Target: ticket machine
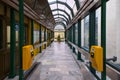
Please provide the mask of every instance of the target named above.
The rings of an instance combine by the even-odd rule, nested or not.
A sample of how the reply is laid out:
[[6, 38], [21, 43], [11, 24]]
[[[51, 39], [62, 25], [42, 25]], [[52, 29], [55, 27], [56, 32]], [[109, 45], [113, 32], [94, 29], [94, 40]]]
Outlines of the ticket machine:
[[103, 48], [99, 46], [92, 46], [90, 52], [90, 60], [92, 64], [92, 67], [96, 70], [100, 72], [104, 71], [103, 70]]
[[31, 45], [26, 45], [28, 46], [24, 46], [22, 49], [22, 66], [23, 70], [27, 70], [31, 67], [34, 55], [33, 46]]

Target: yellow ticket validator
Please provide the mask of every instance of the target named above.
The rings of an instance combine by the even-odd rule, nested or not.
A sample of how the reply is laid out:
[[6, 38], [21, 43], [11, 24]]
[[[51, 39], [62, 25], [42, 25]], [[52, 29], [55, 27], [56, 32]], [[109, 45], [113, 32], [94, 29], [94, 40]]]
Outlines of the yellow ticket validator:
[[90, 60], [92, 64], [92, 67], [98, 71], [101, 72], [103, 71], [103, 48], [99, 46], [92, 46], [90, 52]]
[[34, 55], [33, 46], [31, 45], [26, 45], [28, 46], [24, 46], [22, 49], [22, 66], [23, 70], [27, 70], [31, 67]]

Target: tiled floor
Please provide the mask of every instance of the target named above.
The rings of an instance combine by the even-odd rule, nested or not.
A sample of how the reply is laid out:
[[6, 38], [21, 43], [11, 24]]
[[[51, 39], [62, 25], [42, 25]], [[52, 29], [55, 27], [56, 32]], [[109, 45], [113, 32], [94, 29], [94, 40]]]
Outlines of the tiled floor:
[[66, 43], [65, 45], [65, 42], [57, 43], [59, 42], [55, 42], [53, 43], [52, 43], [51, 47], [49, 47], [46, 49], [44, 54], [43, 57], [41, 57], [38, 61], [38, 62], [42, 62], [41, 63], [36, 70], [31, 76], [29, 79], [30, 80], [83, 80], [83, 78], [80, 70], [72, 55], [72, 52]]

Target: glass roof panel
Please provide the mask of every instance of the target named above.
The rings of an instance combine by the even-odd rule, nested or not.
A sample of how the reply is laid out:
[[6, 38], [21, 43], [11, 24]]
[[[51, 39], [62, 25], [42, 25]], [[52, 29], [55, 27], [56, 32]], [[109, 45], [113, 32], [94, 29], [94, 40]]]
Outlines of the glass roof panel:
[[83, 3], [87, 0], [79, 0], [79, 4], [80, 4], [82, 8], [83, 4]]
[[77, 9], [76, 4], [74, 4], [73, 9], [74, 14], [76, 14], [77, 13]]
[[52, 4], [54, 5], [50, 5], [51, 10], [56, 9], [57, 8], [57, 4]]
[[55, 16], [53, 17], [55, 18], [59, 17], [57, 16], [59, 15]]
[[73, 0], [67, 0], [66, 4], [67, 3], [72, 9], [73, 7], [73, 6], [75, 3], [75, 1]]
[[[77, 12], [77, 8], [76, 7], [75, 0], [48, 0], [49, 3], [56, 1], [56, 3], [51, 5], [50, 6], [51, 10], [56, 9], [61, 9], [65, 11], [70, 15], [70, 16], [72, 20], [72, 14], [70, 10], [67, 6], [63, 4], [57, 3], [57, 1], [64, 2], [65, 3], [73, 9], [74, 16]], [[69, 19], [68, 15], [63, 12], [59, 10], [55, 11], [52, 12], [53, 16], [55, 14], [61, 14], [65, 16]], [[79, 2], [86, 1], [84, 0], [79, 0]], [[65, 17], [58, 15], [63, 18]], [[66, 21], [66, 18], [65, 19]]]
[[48, 2], [52, 2], [57, 0], [48, 0]]
[[65, 11], [69, 14], [71, 14], [71, 11], [66, 7], [65, 6]]
[[59, 14], [61, 14], [65, 16], [69, 19], [69, 18], [64, 12], [60, 11], [59, 10]]
[[65, 5], [59, 4], [58, 4], [58, 7], [59, 9], [63, 9], [64, 11]]
[[58, 11], [53, 11], [52, 13], [54, 14], [58, 14]]
[[64, 17], [60, 15], [59, 16], [59, 17], [63, 18], [67, 21], [68, 20]]
[[59, 0], [57, 1], [66, 2], [66, 0], [65, 0]]
[[66, 25], [66, 23], [67, 22], [63, 21], [62, 22]]

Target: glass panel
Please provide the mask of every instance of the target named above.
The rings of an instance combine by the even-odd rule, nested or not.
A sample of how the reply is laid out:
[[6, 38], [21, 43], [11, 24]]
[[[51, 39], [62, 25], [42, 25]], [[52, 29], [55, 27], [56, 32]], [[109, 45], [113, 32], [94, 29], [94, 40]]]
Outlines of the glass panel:
[[48, 0], [48, 2], [52, 2], [57, 0]]
[[60, 11], [59, 10], [59, 14], [65, 15], [69, 20], [68, 14], [67, 16], [64, 12]]
[[3, 47], [3, 22], [1, 18], [0, 20], [0, 49], [4, 48]]
[[100, 47], [101, 43], [101, 8], [98, 8], [96, 11], [96, 18], [95, 31], [95, 41], [96, 45], [99, 45]]
[[81, 22], [81, 45], [83, 48], [84, 44], [84, 19], [82, 19]]
[[57, 4], [54, 4], [50, 5], [51, 10], [56, 9], [57, 8]]
[[62, 22], [66, 25], [67, 25], [65, 21]]
[[72, 9], [73, 7], [73, 6], [75, 3], [75, 1], [73, 0], [67, 0], [66, 4], [67, 3]]
[[53, 17], [56, 18], [59, 16], [57, 15], [55, 16]]
[[73, 8], [74, 16], [77, 12], [77, 9], [76, 4], [74, 4]]
[[87, 50], [89, 50], [89, 16], [87, 16], [86, 18], [85, 16], [84, 23], [84, 46], [83, 47]]
[[77, 46], [78, 42], [78, 23], [76, 23], [75, 26], [75, 43]]
[[42, 43], [44, 40], [44, 30], [42, 30]]
[[58, 9], [63, 9], [64, 11], [65, 7], [65, 6], [61, 4], [58, 4]]
[[[15, 32], [16, 37], [15, 35], [16, 39], [16, 46], [18, 46], [19, 36], [19, 25], [17, 23], [15, 26], [16, 30], [15, 28], [16, 31]], [[9, 49], [10, 45], [10, 34], [11, 30], [10, 32], [10, 26], [7, 26], [7, 46]]]
[[64, 31], [64, 26], [59, 24], [55, 26], [54, 30], [58, 29], [56, 30], [60, 29], [63, 29]]
[[7, 26], [7, 47], [10, 47], [10, 26]]
[[56, 18], [55, 20], [60, 21], [64, 21], [60, 18]]
[[109, 58], [113, 58], [113, 56], [116, 56], [117, 57], [117, 61], [113, 62], [114, 61], [108, 61], [111, 62], [120, 69], [120, 9], [119, 8], [120, 4], [120, 0], [111, 0], [107, 2], [106, 11], [107, 9], [106, 14], [106, 37], [107, 35], [106, 40], [106, 49], [107, 47], [106, 51], [107, 59]]
[[83, 5], [86, 0], [79, 0], [80, 6], [81, 8]]
[[66, 2], [66, 0], [65, 0], [59, 0], [57, 1]]
[[[65, 10], [70, 16], [71, 12], [67, 7], [66, 8], [65, 6]], [[71, 18], [72, 18], [72, 17], [71, 16]]]
[[53, 11], [52, 14], [55, 15], [53, 14], [58, 14], [58, 11]]
[[67, 22], [67, 19], [60, 15], [58, 16], [62, 18], [64, 18]]
[[15, 31], [16, 35], [16, 46], [18, 46], [19, 38], [19, 24], [17, 24], [15, 25], [16, 29], [16, 33]]

